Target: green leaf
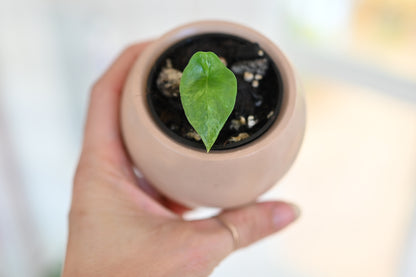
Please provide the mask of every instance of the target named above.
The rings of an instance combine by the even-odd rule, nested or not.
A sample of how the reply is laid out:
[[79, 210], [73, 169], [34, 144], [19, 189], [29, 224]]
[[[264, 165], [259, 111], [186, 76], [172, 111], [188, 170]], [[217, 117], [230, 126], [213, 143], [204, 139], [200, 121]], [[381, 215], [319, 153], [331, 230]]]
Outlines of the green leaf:
[[220, 132], [231, 113], [234, 107], [237, 93], [237, 81], [234, 73], [223, 64], [216, 54], [212, 52], [200, 52], [194, 54], [191, 58], [183, 73], [180, 84], [180, 97], [187, 119], [195, 130], [201, 137], [208, 153], [215, 142]]

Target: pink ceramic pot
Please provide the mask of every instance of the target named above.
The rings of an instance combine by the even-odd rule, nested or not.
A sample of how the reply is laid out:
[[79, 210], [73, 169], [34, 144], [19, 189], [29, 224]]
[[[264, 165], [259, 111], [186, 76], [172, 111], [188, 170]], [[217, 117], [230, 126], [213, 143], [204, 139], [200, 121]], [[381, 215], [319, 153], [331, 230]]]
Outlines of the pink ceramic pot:
[[[121, 113], [121, 125], [124, 142], [133, 161], [148, 181], [163, 194], [176, 201], [191, 207], [204, 206], [227, 208], [243, 205], [253, 201], [270, 188], [288, 171], [298, 153], [304, 135], [305, 125], [305, 105], [293, 69], [284, 54], [268, 39], [256, 31], [240, 25], [221, 21], [203, 21], [182, 26], [171, 31], [158, 39], [147, 48], [138, 59], [130, 73], [123, 91]], [[282, 78], [284, 90], [280, 113], [272, 126], [261, 136], [251, 143], [229, 150], [220, 150], [207, 153], [203, 150], [194, 149], [179, 143], [165, 134], [154, 121], [147, 106], [146, 93], [147, 78], [152, 67], [159, 56], [172, 45], [188, 37], [205, 33], [221, 33], [234, 35], [259, 44], [262, 49], [266, 51], [279, 70]]]

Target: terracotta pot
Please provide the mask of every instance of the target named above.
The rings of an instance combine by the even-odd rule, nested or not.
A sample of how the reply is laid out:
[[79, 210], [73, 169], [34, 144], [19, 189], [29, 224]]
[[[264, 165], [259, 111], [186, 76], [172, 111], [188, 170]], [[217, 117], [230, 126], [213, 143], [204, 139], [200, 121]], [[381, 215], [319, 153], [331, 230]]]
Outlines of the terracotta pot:
[[[258, 32], [237, 24], [220, 21], [203, 21], [182, 26], [171, 31], [158, 39], [143, 52], [136, 62], [130, 73], [123, 91], [121, 113], [121, 126], [123, 138], [127, 149], [134, 163], [149, 182], [165, 196], [191, 207], [204, 206], [228, 208], [246, 204], [253, 201], [270, 188], [287, 172], [296, 157], [303, 139], [305, 127], [305, 105], [293, 69], [284, 54], [269, 40]], [[188, 37], [206, 33], [221, 33], [234, 35], [259, 44], [277, 66], [282, 77], [284, 92], [280, 112], [273, 125], [261, 136], [254, 141], [234, 149], [206, 152], [202, 150], [191, 148], [175, 141], [162, 131], [154, 121], [147, 106], [146, 93], [147, 79], [151, 69], [158, 57], [170, 46]]]

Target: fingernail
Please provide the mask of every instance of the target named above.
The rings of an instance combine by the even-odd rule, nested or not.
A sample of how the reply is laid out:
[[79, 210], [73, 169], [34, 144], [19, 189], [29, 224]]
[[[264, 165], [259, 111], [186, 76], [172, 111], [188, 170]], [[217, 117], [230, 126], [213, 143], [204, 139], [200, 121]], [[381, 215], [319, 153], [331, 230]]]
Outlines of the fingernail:
[[288, 203], [292, 208], [294, 215], [294, 220], [295, 220], [299, 218], [301, 214], [301, 210], [300, 209], [297, 205], [292, 203]]
[[300, 210], [298, 206], [294, 204], [290, 203], [286, 203], [286, 205], [280, 205], [274, 209], [273, 214], [273, 220], [274, 226], [278, 229], [285, 227], [285, 226], [299, 218], [300, 214]]

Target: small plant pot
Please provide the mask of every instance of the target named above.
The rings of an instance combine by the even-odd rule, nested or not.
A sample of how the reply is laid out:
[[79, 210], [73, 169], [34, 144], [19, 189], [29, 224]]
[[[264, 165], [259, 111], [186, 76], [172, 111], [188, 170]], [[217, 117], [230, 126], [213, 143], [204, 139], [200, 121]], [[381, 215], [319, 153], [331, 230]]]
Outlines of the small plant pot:
[[[242, 25], [221, 21], [202, 21], [185, 25], [175, 29], [162, 36], [147, 47], [137, 60], [130, 73], [124, 88], [121, 105], [121, 130], [125, 145], [133, 161], [143, 175], [156, 189], [169, 198], [190, 207], [205, 206], [209, 207], [230, 208], [240, 206], [254, 201], [275, 184], [289, 169], [296, 157], [303, 139], [305, 127], [305, 104], [292, 67], [282, 52], [268, 39], [259, 33]], [[249, 130], [250, 136], [240, 141], [230, 132], [231, 128], [225, 127], [211, 151], [207, 153], [200, 141], [182, 137], [179, 130], [186, 127], [177, 128], [167, 124], [161, 115], [161, 106], [154, 96], [156, 75], [160, 71], [168, 56], [172, 59], [179, 59], [178, 55], [191, 55], [198, 50], [207, 51], [211, 49], [192, 49], [192, 41], [199, 48], [209, 47], [209, 40], [228, 40], [246, 43], [258, 48], [258, 56], [268, 58], [271, 85], [263, 84], [268, 93], [274, 96], [269, 99], [264, 97], [263, 106], [258, 106], [256, 111], [263, 120], [257, 120], [262, 123]], [[212, 51], [226, 53], [227, 43], [216, 45]], [[180, 58], [176, 63], [183, 63]], [[255, 87], [259, 84], [249, 83]], [[233, 115], [239, 115], [237, 110]], [[179, 101], [175, 99], [173, 105]]]

